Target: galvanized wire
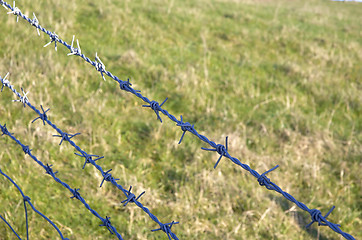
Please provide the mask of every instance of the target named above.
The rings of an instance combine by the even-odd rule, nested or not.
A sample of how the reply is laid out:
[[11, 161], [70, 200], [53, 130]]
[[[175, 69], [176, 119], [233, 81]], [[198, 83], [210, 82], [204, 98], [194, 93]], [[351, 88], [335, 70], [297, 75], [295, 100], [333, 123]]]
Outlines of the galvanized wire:
[[309, 213], [311, 217], [311, 223], [307, 225], [307, 227], [311, 226], [314, 222], [318, 222], [318, 226], [327, 226], [347, 239], [355, 239], [353, 236], [341, 230], [339, 225], [331, 222], [326, 219], [333, 210], [334, 206], [331, 209], [327, 214], [323, 216], [320, 210], [308, 208], [304, 203], [298, 201], [291, 195], [283, 190], [276, 184], [275, 184], [265, 175], [279, 166], [277, 166], [261, 174], [259, 174], [256, 170], [252, 169], [248, 165], [243, 163], [238, 159], [230, 155], [228, 151], [228, 139], [227, 137], [225, 145], [216, 143], [208, 139], [206, 136], [199, 134], [192, 124], [183, 121], [183, 117], [181, 115], [180, 120], [161, 107], [166, 102], [167, 98], [160, 104], [154, 100], [150, 100], [141, 94], [139, 90], [136, 90], [131, 87], [132, 85], [129, 80], [125, 81], [121, 80], [110, 72], [106, 70], [105, 64], [100, 59], [96, 53], [95, 61], [92, 61], [81, 52], [78, 41], [77, 44], [78, 48], [73, 47], [74, 37], [71, 45], [60, 38], [55, 33], [51, 32], [40, 26], [38, 21], [35, 25], [34, 20], [32, 20], [21, 12], [18, 8], [12, 7], [4, 1], [0, 0], [3, 5], [11, 10], [11, 13], [28, 21], [31, 25], [47, 34], [52, 41], [48, 44], [55, 42], [55, 50], [57, 50], [57, 42], [67, 47], [70, 51], [69, 55], [75, 55], [80, 57], [90, 64], [95, 67], [96, 70], [100, 72], [103, 79], [105, 80], [104, 74], [116, 81], [119, 85], [120, 89], [132, 93], [146, 103], [143, 107], [149, 107], [154, 111], [157, 116], [157, 119], [163, 122], [159, 114], [160, 112], [166, 116], [178, 126], [182, 129], [182, 135], [179, 142], [180, 144], [186, 132], [190, 132], [201, 140], [208, 144], [212, 148], [202, 148], [203, 150], [216, 152], [220, 155], [214, 167], [215, 169], [223, 157], [227, 158], [237, 165], [241, 167], [255, 177], [259, 184], [259, 185], [264, 186], [269, 190], [275, 191], [279, 193], [288, 200], [296, 204], [301, 209]]

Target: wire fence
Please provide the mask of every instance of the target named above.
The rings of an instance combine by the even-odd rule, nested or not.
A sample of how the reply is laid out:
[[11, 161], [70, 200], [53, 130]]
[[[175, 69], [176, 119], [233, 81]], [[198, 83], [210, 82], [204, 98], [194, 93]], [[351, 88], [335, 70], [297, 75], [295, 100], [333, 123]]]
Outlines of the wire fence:
[[[45, 122], [59, 133], [59, 135], [52, 135], [55, 137], [60, 137], [61, 139], [59, 145], [61, 145], [64, 141], [70, 143], [74, 147], [76, 151], [79, 151], [74, 154], [81, 157], [84, 158], [83, 170], [85, 168], [86, 164], [90, 164], [97, 168], [98, 171], [102, 174], [103, 178], [100, 184], [100, 188], [105, 181], [110, 182], [120, 190], [121, 190], [127, 198], [121, 202], [126, 206], [129, 202], [134, 203], [146, 213], [159, 225], [159, 228], [151, 231], [157, 231], [161, 230], [165, 232], [169, 238], [171, 237], [176, 240], [178, 239], [176, 235], [170, 230], [174, 224], [178, 224], [178, 222], [164, 223], [160, 222], [156, 216], [151, 213], [149, 209], [137, 200], [146, 192], [143, 192], [138, 196], [131, 192], [132, 186], [128, 190], [124, 189], [121, 185], [116, 182], [120, 179], [112, 177], [111, 170], [104, 171], [101, 166], [96, 163], [96, 161], [105, 158], [101, 156], [89, 154], [83, 150], [71, 139], [81, 133], [71, 134], [64, 132], [48, 119], [47, 112], [51, 109], [44, 110], [43, 106], [41, 106], [42, 112], [32, 105], [29, 100], [27, 96], [28, 92], [26, 93], [22, 88], [23, 96], [11, 85], [9, 80], [0, 77], [2, 84], [2, 91], [4, 86], [5, 87], [9, 88], [19, 99], [12, 101], [16, 102], [20, 102], [24, 107], [28, 106], [35, 112], [40, 116], [36, 118], [31, 122], [33, 123], [38, 120], [42, 120], [44, 126]], [[4, 126], [3, 129], [3, 134], [11, 136]], [[94, 214], [102, 220], [103, 224], [105, 224], [104, 220], [110, 223], [108, 218], [105, 220], [101, 218], [98, 214]], [[50, 166], [48, 166], [48, 171], [52, 171]], [[112, 229], [111, 233], [116, 232]], [[116, 235], [121, 239], [121, 236]], [[86, 204], [83, 202], [84, 206]]]
[[[117, 232], [116, 228], [112, 226], [108, 216], [106, 216], [106, 218], [101, 217], [96, 211], [92, 209], [79, 192], [80, 188], [72, 188], [66, 183], [59, 179], [56, 175], [58, 172], [54, 172], [52, 168], [52, 165], [47, 164], [45, 165], [39, 160], [38, 160], [36, 156], [31, 153], [32, 149], [28, 148], [30, 147], [22, 143], [9, 132], [6, 126], [6, 125], [7, 124], [3, 125], [0, 124], [0, 128], [2, 132], [2, 135], [6, 135], [8, 136], [19, 145], [21, 146], [24, 153], [28, 155], [37, 163], [42, 167], [43, 167], [47, 174], [49, 174], [55, 181], [59, 183], [70, 191], [73, 195], [71, 198], [75, 198], [79, 200], [91, 213], [101, 220], [103, 224], [99, 225], [102, 226], [106, 226], [111, 233], [116, 235], [118, 239], [122, 239], [121, 235]], [[27, 233], [27, 238], [28, 236], [28, 224], [26, 229]], [[14, 228], [11, 228], [17, 236], [18, 236], [13, 229]], [[61, 234], [62, 239], [64, 239], [62, 235]]]
[[[9, 10], [8, 14], [14, 14], [17, 18], [21, 17], [34, 27], [40, 36], [39, 30], [50, 36], [50, 42], [43, 46], [46, 47], [53, 43], [57, 52], [57, 43], [63, 45], [70, 50], [69, 56], [75, 55], [80, 57], [94, 67], [100, 73], [103, 80], [106, 80], [105, 75], [111, 78], [117, 82], [121, 90], [129, 92], [139, 98], [146, 104], [141, 107], [147, 107], [154, 111], [158, 120], [162, 123], [161, 113], [177, 124], [175, 125], [181, 128], [182, 134], [178, 144], [181, 143], [186, 133], [189, 132], [204, 142], [208, 144], [211, 148], [202, 147], [202, 150], [215, 152], [220, 155], [214, 166], [215, 169], [223, 157], [229, 159], [235, 164], [241, 167], [255, 177], [260, 186], [265, 186], [267, 190], [272, 190], [279, 193], [288, 200], [294, 203], [301, 209], [309, 213], [311, 217], [311, 221], [306, 227], [310, 227], [313, 223], [317, 222], [319, 226], [327, 226], [347, 239], [356, 239], [351, 235], [342, 231], [339, 224], [332, 223], [326, 219], [334, 209], [334, 205], [324, 217], [319, 209], [311, 209], [303, 203], [298, 201], [290, 194], [284, 191], [275, 183], [270, 180], [266, 175], [280, 166], [278, 165], [265, 172], [260, 174], [249, 166], [229, 154], [228, 143], [228, 138], [226, 136], [225, 145], [216, 143], [210, 140], [205, 136], [198, 133], [193, 124], [184, 121], [182, 116], [178, 119], [162, 107], [168, 99], [167, 97], [161, 104], [154, 100], [150, 100], [141, 94], [141, 91], [133, 89], [129, 79], [126, 82], [106, 70], [105, 64], [102, 62], [97, 53], [95, 53], [95, 60], [93, 61], [82, 53], [78, 40], [76, 40], [77, 46], [75, 47], [74, 35], [71, 44], [69, 44], [61, 39], [58, 35], [42, 27], [34, 14], [32, 19], [22, 13], [20, 9], [15, 6], [15, 0], [12, 6], [4, 1], [0, 0], [0, 4]], [[2, 87], [8, 87], [20, 98], [16, 101], [23, 103], [24, 107], [27, 105], [39, 115], [33, 122], [38, 119], [42, 120], [44, 125], [46, 123], [55, 129], [60, 135], [54, 135], [61, 138], [60, 144], [64, 141], [68, 142], [80, 153], [74, 153], [85, 159], [83, 169], [87, 163], [93, 164], [102, 174], [103, 178], [100, 187], [105, 180], [110, 182], [123, 192], [126, 196], [125, 205], [130, 202], [133, 202], [149, 215], [151, 219], [158, 223], [160, 227], [151, 231], [157, 231], [161, 230], [165, 232], [169, 238], [177, 239], [176, 235], [171, 231], [171, 227], [179, 222], [174, 222], [163, 224], [144, 207], [138, 200], [143, 194], [142, 192], [137, 198], [131, 191], [131, 187], [129, 190], [125, 190], [121, 185], [117, 184], [116, 179], [110, 173], [111, 170], [104, 172], [102, 168], [94, 162], [104, 157], [87, 154], [70, 139], [79, 134], [69, 134], [62, 131], [48, 119], [46, 113], [49, 109], [44, 111], [43, 107], [41, 112], [31, 105], [27, 97], [27, 93], [23, 91], [23, 95], [17, 92], [10, 84], [6, 77], [0, 78], [2, 83]]]

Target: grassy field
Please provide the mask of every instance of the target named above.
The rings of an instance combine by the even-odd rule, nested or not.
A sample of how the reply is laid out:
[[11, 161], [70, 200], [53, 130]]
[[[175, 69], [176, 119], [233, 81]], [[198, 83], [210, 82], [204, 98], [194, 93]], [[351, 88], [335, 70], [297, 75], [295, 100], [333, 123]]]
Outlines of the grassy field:
[[[164, 107], [175, 116], [183, 115], [185, 121], [192, 123], [199, 132], [218, 143], [224, 144], [225, 137], [229, 135], [229, 153], [261, 173], [279, 164], [279, 168], [267, 175], [276, 184], [312, 209], [317, 207], [324, 215], [334, 204], [336, 208], [328, 218], [357, 239], [362, 239], [362, 191], [361, 187], [362, 129], [362, 5], [357, 3], [343, 3], [327, 1], [241, 0], [182, 0], [90, 1], [22, 0], [16, 4], [29, 17], [35, 12], [41, 25], [70, 43], [74, 33], [79, 40], [83, 53], [93, 59], [97, 51], [109, 71], [125, 81], [129, 77], [134, 88], [142, 90], [143, 95], [160, 102], [169, 97]], [[53, 45], [42, 48], [50, 39], [42, 33], [39, 38], [34, 28], [24, 21], [8, 15], [0, 6], [0, 76], [10, 72], [9, 80], [19, 90], [24, 87], [32, 104], [51, 108], [48, 118], [66, 133], [81, 133], [74, 141], [89, 153], [106, 156], [97, 162], [106, 170], [111, 169], [114, 177], [120, 178], [119, 183], [127, 189], [131, 184], [136, 194], [146, 191], [140, 200], [163, 222], [180, 221], [172, 229], [180, 239], [343, 239], [328, 227], [318, 227], [316, 223], [307, 231], [304, 226], [310, 222], [310, 216], [277, 193], [261, 188], [253, 176], [224, 158], [216, 170], [212, 169], [219, 155], [199, 149], [208, 146], [190, 133], [186, 134], [182, 144], [177, 145], [183, 131], [163, 115], [161, 125], [152, 110], [141, 107], [143, 102], [134, 96], [121, 90], [113, 80], [104, 81], [95, 69], [78, 57], [68, 57], [66, 48], [59, 45], [56, 53]], [[132, 204], [122, 207], [123, 194], [108, 182], [99, 188], [102, 177], [91, 164], [82, 170], [83, 160], [74, 155], [74, 150], [67, 142], [58, 147], [60, 139], [51, 137], [57, 132], [40, 121], [30, 124], [36, 116], [34, 112], [10, 101], [16, 97], [7, 88], [0, 95], [0, 124], [6, 123], [10, 132], [33, 150], [33, 154], [59, 172], [57, 176], [74, 188], [80, 188], [80, 193], [102, 217], [109, 216], [112, 223], [125, 239], [167, 239], [164, 233], [149, 231], [159, 227], [142, 211]], [[52, 179], [7, 136], [0, 137], [0, 169], [14, 179], [37, 208], [56, 223], [69, 239], [116, 239], [79, 201], [69, 198], [72, 194]], [[0, 213], [26, 239], [24, 211], [21, 196], [11, 183], [0, 176]], [[58, 239], [57, 232], [39, 216], [30, 210], [30, 239]], [[13, 233], [0, 220], [0, 239], [15, 239]]]

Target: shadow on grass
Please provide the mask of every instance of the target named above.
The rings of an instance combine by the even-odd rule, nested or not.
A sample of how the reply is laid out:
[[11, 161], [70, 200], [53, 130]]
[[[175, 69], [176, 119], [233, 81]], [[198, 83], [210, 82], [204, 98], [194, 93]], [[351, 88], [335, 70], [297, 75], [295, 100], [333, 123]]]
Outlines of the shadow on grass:
[[[283, 197], [270, 194], [267, 196], [272, 200], [276, 202], [282, 209], [285, 212], [290, 216], [291, 216], [301, 229], [308, 233], [311, 237], [311, 239], [324, 240], [337, 240], [337, 238], [332, 238], [324, 236], [314, 225], [318, 225], [318, 223], [314, 223], [311, 227], [307, 229], [306, 225], [310, 223], [311, 221], [310, 215], [305, 212], [297, 207], [296, 208], [296, 209], [292, 211], [290, 209], [294, 206], [292, 205], [296, 206], [291, 202]], [[332, 231], [327, 225], [327, 230]], [[321, 226], [317, 227], [320, 228]]]

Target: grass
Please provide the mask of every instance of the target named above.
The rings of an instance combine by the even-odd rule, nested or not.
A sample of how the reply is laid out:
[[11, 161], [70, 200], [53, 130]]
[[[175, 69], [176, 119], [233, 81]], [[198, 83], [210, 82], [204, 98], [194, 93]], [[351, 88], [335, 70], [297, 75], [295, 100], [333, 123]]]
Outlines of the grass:
[[[169, 96], [165, 108], [175, 116], [183, 115], [198, 131], [217, 143], [223, 143], [228, 135], [230, 153], [261, 173], [279, 164], [279, 168], [268, 175], [273, 182], [302, 202], [325, 213], [335, 204], [335, 209], [328, 219], [341, 225], [341, 229], [358, 239], [362, 238], [361, 180], [360, 175], [362, 151], [361, 143], [362, 37], [360, 25], [362, 18], [359, 4], [309, 0], [305, 1], [192, 0], [96, 1], [82, 0], [69, 2], [24, 0], [16, 5], [29, 17], [34, 10], [42, 26], [56, 33], [69, 43], [74, 33], [79, 40], [83, 52], [92, 59], [97, 51], [107, 69], [122, 79], [130, 78], [135, 89], [141, 89], [144, 96], [161, 102]], [[140, 200], [163, 222], [180, 221], [173, 229], [180, 239], [343, 239], [340, 235], [325, 227], [314, 226], [306, 230], [310, 217], [278, 194], [260, 187], [252, 176], [225, 159], [213, 170], [217, 154], [199, 150], [207, 146], [188, 132], [181, 145], [176, 144], [183, 132], [164, 116], [162, 125], [151, 110], [142, 108], [142, 102], [132, 95], [121, 91], [112, 80], [103, 81], [99, 73], [79, 58], [67, 57], [65, 48], [59, 45], [57, 53], [52, 47], [42, 48], [49, 40], [43, 34], [39, 37], [34, 29], [24, 22], [6, 14], [6, 10], [1, 8], [0, 76], [10, 72], [10, 81], [18, 90], [23, 87], [30, 92], [29, 99], [35, 105], [50, 107], [49, 118], [67, 133], [82, 132], [75, 142], [89, 153], [106, 156], [98, 163], [105, 169], [112, 169], [113, 174], [126, 189], [131, 184], [136, 193], [147, 192]], [[40, 122], [30, 123], [36, 116], [31, 110], [11, 101], [15, 96], [7, 89], [0, 94], [0, 123], [4, 124], [45, 163], [53, 164], [58, 176], [72, 186], [79, 188], [82, 195], [101, 216], [110, 216], [112, 223], [125, 239], [166, 239], [164, 233], [149, 231], [158, 227], [147, 215], [130, 203], [126, 208], [121, 205], [124, 196], [108, 183], [99, 189], [101, 175], [91, 166], [81, 169], [83, 162], [69, 145], [58, 146], [59, 139], [52, 138], [54, 131]], [[0, 168], [18, 183], [39, 210], [52, 219], [69, 239], [113, 239], [105, 227], [77, 201], [69, 199], [70, 193], [53, 181], [9, 138], [3, 136], [0, 140]], [[25, 220], [20, 194], [4, 177], [0, 182], [0, 212], [24, 238]], [[57, 233], [37, 215], [30, 211], [30, 234], [32, 239], [57, 239]], [[0, 223], [0, 239], [15, 239], [4, 223]]]

